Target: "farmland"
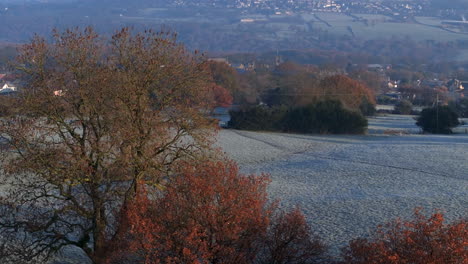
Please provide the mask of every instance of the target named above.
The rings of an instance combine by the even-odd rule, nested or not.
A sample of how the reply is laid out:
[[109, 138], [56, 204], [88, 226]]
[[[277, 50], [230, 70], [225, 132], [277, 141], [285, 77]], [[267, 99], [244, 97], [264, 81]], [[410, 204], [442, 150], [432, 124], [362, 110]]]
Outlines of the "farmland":
[[209, 23], [224, 24], [226, 29], [234, 31], [241, 24], [240, 19], [253, 19], [254, 23], [249, 23], [249, 28], [253, 31], [261, 31], [266, 27], [270, 29], [275, 29], [279, 32], [289, 30], [289, 32], [292, 25], [298, 28], [304, 33], [313, 34], [315, 29], [321, 29], [333, 34], [348, 35], [352, 35], [351, 30], [357, 38], [369, 39], [399, 37], [410, 37], [416, 40], [444, 40], [448, 41], [463, 40], [468, 40], [468, 34], [453, 32], [439, 28], [442, 24], [442, 19], [431, 17], [416, 17], [413, 23], [409, 22], [398, 22], [388, 16], [369, 14], [350, 14], [326, 12], [321, 12], [305, 14], [275, 15], [261, 15], [259, 14], [241, 15], [234, 12], [223, 11], [209, 12], [204, 11], [196, 12], [191, 11], [182, 16], [180, 9], [176, 11], [166, 8], [157, 9], [152, 8], [140, 10], [136, 16], [122, 16], [120, 19], [124, 21], [129, 21], [138, 20], [147, 23], [156, 23], [185, 22], [190, 21], [200, 23]]
[[[417, 23], [394, 22], [390, 17], [378, 15], [372, 15], [356, 14], [351, 17], [345, 14], [335, 13], [320, 13], [316, 15], [322, 20], [327, 22], [330, 26], [327, 26], [322, 23], [316, 23], [319, 21], [314, 21], [314, 25], [327, 30], [331, 33], [336, 34], [351, 34], [350, 31], [354, 32], [355, 37], [363, 39], [388, 38], [397, 37], [409, 37], [416, 40], [436, 40], [454, 41], [460, 39], [468, 39], [468, 35], [459, 34], [434, 27], [435, 26], [440, 26], [441, 22], [438, 18], [425, 18], [421, 21], [428, 22], [428, 25]], [[354, 17], [360, 18], [359, 19], [353, 18]]]
[[[463, 53], [466, 46], [458, 40], [468, 41], [468, 35], [457, 31], [454, 27], [444, 27], [440, 18], [428, 17], [412, 17], [404, 19], [398, 16], [388, 15], [329, 12], [294, 11], [266, 12], [259, 10], [245, 11], [212, 7], [161, 7], [144, 8], [140, 6], [129, 8], [106, 8], [102, 10], [98, 8], [82, 7], [78, 9], [65, 5], [40, 6], [27, 8], [9, 7], [5, 14], [0, 16], [0, 20], [5, 26], [0, 29], [0, 41], [20, 43], [26, 42], [36, 33], [43, 36], [49, 35], [52, 28], [62, 29], [73, 26], [93, 26], [100, 32], [112, 32], [120, 26], [131, 26], [138, 29], [157, 28], [162, 26], [178, 32], [179, 40], [190, 48], [211, 52], [260, 52], [282, 50], [300, 50], [311, 49], [358, 53], [369, 53], [378, 58], [383, 56], [377, 52], [384, 45], [390, 45], [394, 42], [404, 42], [415, 41], [408, 47], [415, 47], [415, 42], [422, 42], [430, 48], [438, 48], [437, 43], [453, 42], [457, 45], [454, 49], [442, 51], [438, 50], [420, 56], [438, 61], [443, 59], [451, 61], [455, 60], [464, 61], [466, 56], [454, 57], [455, 50]], [[379, 44], [369, 48], [368, 40], [379, 40]], [[398, 57], [398, 54], [384, 52], [386, 57]], [[426, 39], [432, 41], [425, 44]], [[401, 59], [396, 58], [395, 64]]]
[[[216, 51], [231, 50], [255, 51], [259, 50], [321, 48], [334, 47], [326, 44], [331, 41], [337, 43], [344, 42], [340, 38], [345, 37], [354, 41], [363, 42], [370, 40], [410, 40], [418, 42], [447, 42], [468, 41], [468, 33], [457, 32], [456, 29], [443, 27], [441, 19], [432, 17], [416, 17], [406, 21], [389, 16], [370, 14], [352, 14], [325, 12], [306, 13], [298, 14], [292, 13], [275, 15], [271, 14], [257, 14], [251, 13], [243, 14], [225, 10], [179, 10], [175, 11], [167, 9], [143, 9], [133, 14], [127, 14], [114, 18], [114, 23], [145, 25], [168, 25], [179, 31], [181, 39], [189, 46], [202, 50], [212, 50]], [[465, 60], [463, 46], [459, 50], [461, 56], [457, 58], [447, 56], [446, 60]]]
[[[428, 210], [441, 209], [445, 212], [449, 220], [467, 216], [468, 208], [468, 134], [442, 135], [421, 135], [410, 116], [388, 116], [371, 119], [369, 129], [372, 134], [364, 136], [318, 136], [224, 130], [219, 135], [219, 144], [228, 156], [237, 160], [245, 173], [270, 173], [273, 180], [269, 192], [273, 198], [282, 200], [282, 206], [287, 207], [298, 205], [303, 209], [313, 229], [331, 245], [335, 253], [350, 239], [369, 234], [371, 228], [399, 216], [408, 217], [416, 206], [421, 206]], [[385, 131], [400, 131], [401, 135], [397, 133], [392, 135], [384, 134]]]

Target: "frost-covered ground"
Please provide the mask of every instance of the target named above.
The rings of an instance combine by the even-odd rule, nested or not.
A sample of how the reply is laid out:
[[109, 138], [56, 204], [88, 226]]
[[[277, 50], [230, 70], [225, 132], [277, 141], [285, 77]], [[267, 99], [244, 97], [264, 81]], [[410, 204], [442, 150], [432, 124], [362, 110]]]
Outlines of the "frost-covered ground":
[[[440, 135], [422, 135], [411, 116], [399, 116], [389, 115], [369, 119], [369, 135], [361, 136], [321, 136], [224, 130], [220, 131], [217, 144], [232, 158], [237, 161], [244, 173], [270, 173], [272, 180], [269, 191], [272, 198], [281, 199], [283, 207], [288, 208], [298, 205], [303, 209], [313, 230], [323, 238], [331, 247], [334, 254], [338, 254], [338, 248], [346, 244], [350, 239], [366, 235], [376, 226], [399, 216], [406, 217], [411, 215], [413, 208], [422, 206], [429, 210], [441, 208], [450, 220], [468, 216], [468, 134]], [[91, 263], [82, 251], [73, 247], [68, 247], [49, 263], [58, 264]], [[468, 129], [468, 124], [456, 130], [462, 133]], [[5, 186], [0, 185], [0, 193]]]
[[[404, 134], [420, 132], [411, 116], [388, 116], [369, 119], [369, 136], [314, 136], [276, 133], [265, 133], [230, 130], [222, 130], [219, 135], [219, 144], [226, 154], [238, 162], [244, 173], [260, 173], [265, 172], [271, 174], [272, 182], [269, 190], [271, 197], [281, 199], [283, 207], [298, 205], [303, 209], [313, 229], [332, 246], [334, 253], [350, 239], [365, 235], [376, 226], [399, 216], [405, 217], [410, 216], [415, 207], [420, 206], [430, 210], [438, 208], [444, 211], [449, 220], [468, 216], [468, 134], [438, 135]], [[405, 132], [401, 135], [388, 135], [383, 132], [388, 130]]]

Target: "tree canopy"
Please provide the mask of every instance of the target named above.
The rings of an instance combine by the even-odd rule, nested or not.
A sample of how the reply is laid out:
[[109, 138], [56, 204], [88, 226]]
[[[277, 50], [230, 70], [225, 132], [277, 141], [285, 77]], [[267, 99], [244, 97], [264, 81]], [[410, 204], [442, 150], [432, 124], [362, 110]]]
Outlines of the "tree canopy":
[[[63, 32], [55, 31], [51, 42], [37, 36], [22, 48], [17, 65], [23, 74], [24, 85], [17, 96], [13, 98], [16, 108], [0, 121], [0, 133], [5, 141], [2, 148], [3, 168], [7, 183], [11, 188], [0, 209], [0, 239], [18, 242], [7, 244], [11, 253], [8, 260], [17, 262], [46, 256], [66, 245], [74, 245], [83, 248], [91, 257], [98, 258], [109, 240], [116, 234], [115, 215], [124, 201], [131, 199], [139, 192], [137, 182], [161, 188], [176, 171], [178, 162], [188, 159], [197, 160], [209, 147], [214, 132], [213, 121], [206, 116], [213, 103], [211, 78], [205, 62], [199, 54], [189, 52], [177, 42], [174, 33], [147, 31], [136, 33], [125, 27], [110, 38], [98, 35], [92, 28], [67, 30]], [[18, 237], [28, 238], [19, 242]]]

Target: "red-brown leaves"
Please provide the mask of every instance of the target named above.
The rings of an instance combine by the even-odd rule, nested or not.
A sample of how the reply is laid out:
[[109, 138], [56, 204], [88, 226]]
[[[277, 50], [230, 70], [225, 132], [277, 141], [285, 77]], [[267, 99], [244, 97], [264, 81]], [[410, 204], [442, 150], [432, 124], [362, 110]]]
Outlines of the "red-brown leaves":
[[357, 110], [359, 107], [363, 99], [366, 98], [371, 104], [375, 103], [374, 95], [370, 89], [365, 85], [346, 76], [342, 75], [334, 75], [336, 76], [327, 77], [321, 81], [320, 86], [323, 90], [323, 97], [331, 99], [337, 99], [342, 102], [344, 106], [350, 109]]
[[427, 219], [420, 210], [416, 208], [413, 221], [403, 221], [398, 219], [383, 226], [380, 226], [372, 239], [358, 239], [351, 242], [348, 248], [343, 251], [344, 263], [357, 264], [464, 264], [468, 263], [468, 222], [464, 220], [451, 224], [444, 224], [444, 218], [442, 213], [436, 213]]
[[239, 176], [237, 167], [232, 162], [227, 164], [211, 162], [200, 166], [185, 165], [180, 174], [167, 188], [162, 196], [150, 201], [146, 195], [139, 195], [137, 199], [130, 204], [124, 214], [124, 226], [128, 231], [126, 235], [119, 237], [120, 245], [114, 245], [122, 254], [113, 254], [110, 260], [120, 262], [122, 256], [130, 256], [135, 260], [142, 260], [146, 263], [248, 263], [256, 256], [258, 238], [265, 233], [268, 225], [270, 211], [267, 205], [266, 188], [268, 181], [267, 176]]
[[107, 263], [180, 263], [312, 263], [324, 253], [324, 247], [317, 238], [311, 238], [309, 229], [301, 212], [297, 209], [287, 213], [274, 212], [275, 206], [268, 205], [266, 190], [268, 176], [239, 175], [237, 166], [231, 162], [210, 162], [200, 165], [184, 165], [178, 177], [170, 184], [162, 195], [149, 199], [147, 194], [139, 195], [136, 200], [132, 201], [124, 211], [121, 230], [109, 251]]
[[231, 94], [228, 90], [221, 86], [214, 84], [212, 89], [216, 106], [224, 107], [228, 107], [232, 105], [233, 101], [233, 98]]
[[[24, 233], [36, 236], [25, 243], [33, 250], [40, 246], [47, 254], [67, 244], [79, 245], [91, 255], [98, 257], [105, 247], [106, 240], [113, 236], [116, 218], [113, 214], [119, 211], [119, 205], [135, 197], [138, 191], [134, 183], [142, 180], [149, 185], [162, 184], [178, 166], [178, 162], [184, 160], [194, 161], [210, 152], [216, 129], [215, 123], [206, 111], [212, 109], [211, 77], [205, 65], [203, 56], [188, 52], [172, 33], [148, 31], [137, 33], [125, 27], [112, 36], [100, 36], [91, 28], [82, 29], [76, 28], [63, 31], [55, 31], [51, 39], [36, 37], [21, 49], [16, 66], [21, 70], [23, 86], [15, 97], [5, 103], [8, 108], [0, 110], [5, 116], [0, 121], [0, 129], [5, 140], [0, 155], [6, 161], [1, 165], [7, 168], [5, 178], [15, 182], [15, 187], [10, 189], [9, 202], [20, 205], [15, 216], [0, 216], [6, 223], [3, 227], [24, 225]], [[44, 224], [39, 228], [29, 228], [28, 222], [37, 223], [39, 218]]]
[[273, 219], [265, 243], [265, 249], [266, 251], [261, 263], [289, 264], [312, 263], [320, 258], [325, 252], [325, 245], [316, 237], [312, 237], [309, 226], [307, 224], [305, 218], [300, 209], [296, 208], [288, 213], [281, 212]]

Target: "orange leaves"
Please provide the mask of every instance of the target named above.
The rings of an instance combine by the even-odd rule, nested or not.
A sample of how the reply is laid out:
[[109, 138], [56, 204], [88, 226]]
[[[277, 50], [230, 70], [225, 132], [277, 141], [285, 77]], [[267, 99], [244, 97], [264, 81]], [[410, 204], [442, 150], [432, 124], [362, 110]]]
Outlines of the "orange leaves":
[[[119, 244], [113, 245], [120, 250], [115, 251], [110, 260], [115, 261], [123, 255], [132, 255], [137, 259], [145, 258], [147, 263], [168, 263], [172, 262], [195, 263], [212, 263], [218, 261], [225, 263], [246, 263], [253, 258], [258, 237], [266, 231], [270, 212], [267, 206], [266, 187], [268, 180], [267, 176], [245, 176], [239, 175], [236, 165], [232, 163], [208, 162], [210, 163], [195, 166], [188, 164], [183, 165], [179, 175], [167, 188], [163, 195], [153, 200], [148, 199], [146, 194], [141, 195], [126, 208], [122, 223], [132, 223], [123, 228], [128, 230], [127, 234], [119, 237]], [[124, 254], [118, 254], [122, 249], [130, 251]]]
[[[45, 39], [36, 37], [21, 49], [17, 64], [23, 75], [24, 87], [14, 99], [14, 108], [0, 109], [9, 118], [3, 118], [0, 125], [3, 135], [9, 139], [8, 150], [14, 150], [18, 156], [4, 151], [9, 158], [8, 177], [19, 180], [26, 171], [28, 175], [38, 176], [38, 181], [33, 183], [26, 181], [10, 199], [19, 204], [30, 203], [32, 208], [42, 208], [56, 217], [45, 227], [32, 244], [47, 245], [47, 251], [71, 243], [81, 245], [97, 263], [106, 246], [106, 240], [114, 234], [115, 213], [119, 211], [118, 205], [133, 198], [138, 192], [137, 186], [124, 184], [144, 180], [147, 185], [161, 186], [178, 166], [180, 160], [195, 160], [209, 152], [214, 139], [215, 125], [206, 110], [212, 108], [211, 77], [206, 68], [203, 57], [188, 51], [176, 39], [176, 35], [169, 32], [155, 32], [150, 30], [139, 33], [125, 27], [112, 36], [100, 36], [91, 28], [76, 28], [63, 31], [54, 31], [52, 38]], [[145, 219], [153, 219], [152, 204], [148, 203], [148, 208], [140, 208], [143, 214], [134, 214], [128, 217], [140, 221], [138, 226], [129, 220], [127, 227], [134, 230], [134, 234], [145, 233], [148, 241], [160, 241], [161, 236], [157, 231], [163, 228]], [[47, 224], [49, 215], [43, 212], [24, 212], [34, 224], [39, 217]], [[67, 240], [71, 235], [77, 239], [92, 237], [92, 242], [88, 243]], [[43, 200], [58, 200], [55, 205], [44, 208]], [[47, 239], [48, 233], [58, 234], [65, 239]], [[29, 200], [31, 193], [42, 193]], [[16, 122], [18, 118], [25, 120], [23, 124]], [[227, 97], [220, 92], [220, 98]], [[184, 237], [190, 234], [179, 234]]]
[[343, 103], [345, 107], [355, 110], [359, 109], [359, 107], [363, 99], [366, 98], [370, 103], [374, 104], [375, 102], [374, 96], [372, 91], [365, 85], [346, 76], [342, 75], [335, 75], [324, 79], [320, 82], [320, 86], [323, 90], [323, 97], [330, 99], [337, 99]]
[[[237, 166], [231, 162], [207, 162], [199, 164], [181, 163], [176, 177], [172, 180], [163, 193], [150, 192], [149, 187], [140, 186], [140, 190], [144, 190], [134, 200], [128, 203], [123, 211], [119, 231], [108, 252], [107, 263], [195, 263], [200, 264], [223, 263], [275, 263], [279, 264], [312, 263], [328, 263], [324, 257], [326, 248], [317, 237], [312, 236], [303, 214], [297, 208], [289, 212], [278, 212], [275, 206], [268, 205], [266, 190], [269, 180], [266, 176], [240, 175]], [[347, 248], [343, 250], [343, 263], [350, 264], [466, 264], [468, 259], [467, 249], [468, 227], [466, 220], [448, 224], [444, 223], [444, 215], [438, 212], [429, 217], [424, 216], [420, 209], [416, 209], [412, 220], [406, 221], [399, 219], [378, 227], [372, 238], [352, 240]]]
[[445, 224], [443, 214], [437, 212], [427, 218], [422, 213], [420, 207], [415, 210], [413, 221], [402, 221], [398, 219], [378, 228], [377, 232], [371, 240], [361, 239], [352, 241], [348, 247], [343, 251], [344, 263], [357, 264], [368, 264], [373, 263], [378, 264], [382, 263], [409, 264], [446, 264], [444, 263], [464, 264], [468, 263], [468, 224], [466, 220], [462, 220], [451, 224]]
[[266, 190], [269, 180], [267, 176], [239, 175], [237, 166], [232, 162], [208, 162], [201, 164], [183, 164], [177, 177], [168, 186], [164, 193], [149, 199], [147, 192], [140, 195], [125, 208], [121, 222], [121, 231], [113, 242], [108, 255], [108, 263], [121, 263], [126, 260], [132, 263], [236, 263], [253, 263], [258, 260], [267, 263], [305, 263], [324, 253], [324, 247], [317, 238], [313, 238], [309, 235], [310, 231], [300, 210], [296, 209], [289, 213], [274, 212], [275, 206], [269, 205]]
[[282, 212], [276, 215], [272, 220], [271, 226], [268, 233], [265, 244], [267, 253], [263, 255], [262, 263], [292, 264], [297, 263], [314, 263], [315, 260], [319, 260], [321, 256], [325, 253], [326, 247], [318, 238], [311, 235], [310, 229], [306, 222], [306, 219], [298, 207], [287, 213]]
[[229, 107], [233, 102], [233, 98], [229, 91], [223, 87], [215, 84], [212, 87], [215, 103], [217, 106], [224, 107]]

